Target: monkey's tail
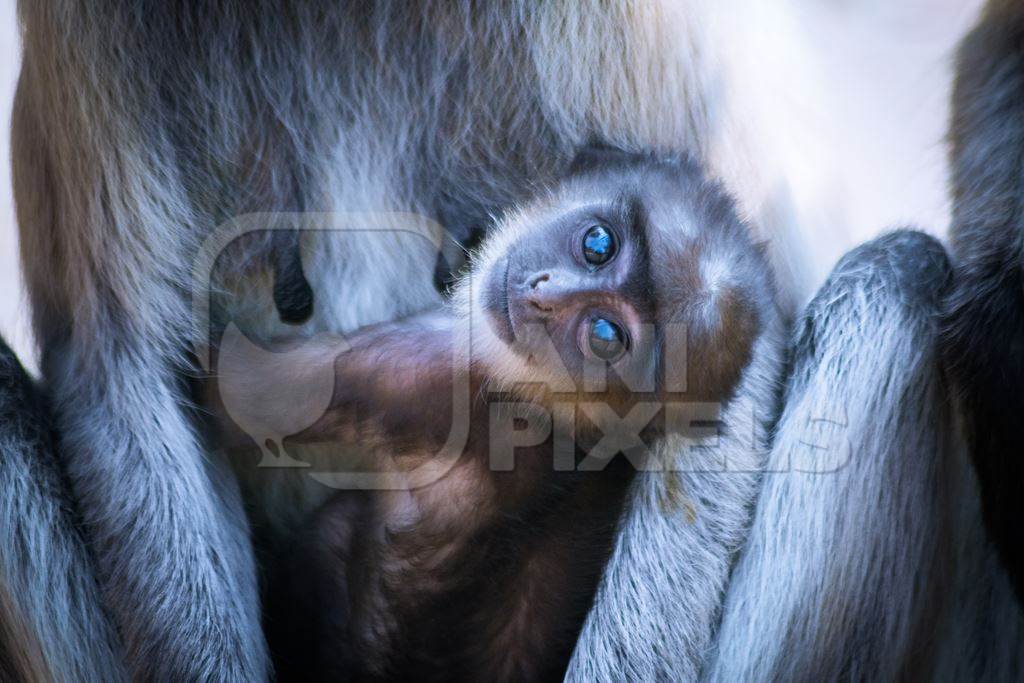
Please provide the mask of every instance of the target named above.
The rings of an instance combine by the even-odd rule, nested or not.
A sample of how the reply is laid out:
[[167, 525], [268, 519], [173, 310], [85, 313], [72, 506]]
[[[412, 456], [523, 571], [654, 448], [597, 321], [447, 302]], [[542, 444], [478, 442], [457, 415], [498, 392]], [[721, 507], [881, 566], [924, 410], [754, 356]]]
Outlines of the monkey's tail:
[[1015, 0], [991, 0], [978, 24], [959, 47], [954, 91], [951, 136], [951, 157], [954, 207], [951, 235], [956, 268], [955, 284], [943, 310], [943, 358], [962, 404], [968, 443], [981, 485], [986, 524], [1015, 583], [1018, 597], [1024, 598], [1024, 547], [1017, 526], [1024, 517], [1024, 434], [1020, 422], [1024, 415], [1024, 5]]

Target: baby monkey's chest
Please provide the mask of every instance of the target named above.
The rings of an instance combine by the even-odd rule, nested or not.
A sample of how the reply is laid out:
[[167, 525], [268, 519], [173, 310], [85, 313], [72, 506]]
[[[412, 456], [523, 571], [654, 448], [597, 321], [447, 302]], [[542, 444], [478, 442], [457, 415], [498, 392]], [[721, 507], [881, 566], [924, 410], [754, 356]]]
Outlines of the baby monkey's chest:
[[[464, 672], [466, 677], [532, 678], [563, 666], [587, 609], [610, 546], [609, 508], [603, 506], [599, 519], [589, 519], [577, 496], [586, 487], [576, 480], [530, 481], [531, 496], [521, 490], [527, 484], [512, 473], [495, 474], [466, 466], [453, 468], [446, 476], [421, 490], [375, 493], [373, 531], [358, 542], [354, 557], [352, 628], [366, 651], [361, 660], [379, 662], [382, 667], [407, 671]], [[603, 497], [605, 491], [590, 491], [615, 510], [618, 496]], [[516, 492], [514, 505], [507, 505], [511, 489]]]
[[[366, 556], [393, 612], [414, 611], [420, 606], [475, 591], [496, 592], [489, 589], [490, 584], [514, 572], [518, 562], [510, 562], [506, 554], [521, 550], [524, 543], [540, 530], [530, 524], [531, 509], [551, 502], [551, 491], [534, 473], [527, 471], [494, 473], [483, 460], [465, 457], [420, 479], [426, 484], [406, 490], [373, 493], [371, 530], [366, 537]], [[474, 597], [469, 603], [479, 604], [480, 600]]]

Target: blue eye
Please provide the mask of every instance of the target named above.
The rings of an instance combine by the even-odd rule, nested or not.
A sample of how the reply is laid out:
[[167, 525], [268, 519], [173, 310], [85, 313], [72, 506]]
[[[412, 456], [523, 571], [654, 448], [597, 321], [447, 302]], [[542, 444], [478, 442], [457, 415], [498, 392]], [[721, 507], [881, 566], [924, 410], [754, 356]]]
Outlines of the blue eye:
[[603, 226], [595, 225], [586, 231], [583, 241], [583, 251], [585, 260], [591, 265], [603, 265], [614, 257], [616, 249], [616, 244], [612, 233]]
[[588, 338], [589, 347], [594, 356], [603, 360], [610, 361], [619, 357], [625, 349], [625, 335], [622, 329], [614, 323], [604, 318], [597, 318], [591, 322]]

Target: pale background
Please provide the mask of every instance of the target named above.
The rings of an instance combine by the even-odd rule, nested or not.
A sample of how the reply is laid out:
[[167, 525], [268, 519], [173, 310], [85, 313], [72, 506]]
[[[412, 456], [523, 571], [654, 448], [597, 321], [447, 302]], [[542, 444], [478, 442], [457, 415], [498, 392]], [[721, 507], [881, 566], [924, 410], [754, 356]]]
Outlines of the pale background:
[[[800, 22], [808, 37], [812, 54], [827, 78], [820, 107], [833, 117], [827, 123], [836, 149], [827, 155], [833, 167], [810, 170], [814, 175], [831, 178], [830, 192], [841, 192], [853, 213], [844, 223], [853, 226], [840, 239], [850, 246], [894, 225], [913, 224], [943, 236], [948, 224], [944, 135], [946, 125], [953, 47], [977, 14], [981, 0], [793, 0], [801, 9]], [[31, 369], [35, 369], [35, 354], [28, 329], [28, 316], [18, 268], [17, 234], [10, 186], [9, 139], [10, 111], [19, 64], [18, 34], [13, 0], [0, 0], [0, 239], [0, 333]]]

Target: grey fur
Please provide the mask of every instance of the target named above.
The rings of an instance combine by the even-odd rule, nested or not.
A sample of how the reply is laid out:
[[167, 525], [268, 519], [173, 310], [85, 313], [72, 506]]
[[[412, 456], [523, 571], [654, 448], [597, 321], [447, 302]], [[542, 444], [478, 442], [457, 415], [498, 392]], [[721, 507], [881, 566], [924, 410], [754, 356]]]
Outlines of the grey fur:
[[750, 534], [728, 589], [717, 647], [704, 673], [708, 680], [890, 680], [907, 677], [931, 680], [1019, 680], [1024, 674], [1024, 623], [1006, 576], [981, 525], [978, 494], [938, 365], [937, 322], [940, 298], [952, 272], [942, 246], [922, 233], [896, 232], [862, 246], [845, 257], [798, 322], [791, 375]]
[[[257, 681], [270, 673], [260, 628], [256, 569], [237, 483], [217, 453], [207, 453], [189, 417], [180, 375], [190, 372], [188, 277], [200, 243], [223, 219], [258, 211], [410, 211], [469, 225], [526, 195], [563, 169], [576, 146], [595, 136], [628, 149], [676, 147], [734, 168], [758, 167], [755, 159], [722, 159], [745, 142], [719, 139], [715, 124], [733, 114], [719, 98], [723, 75], [714, 57], [729, 43], [699, 29], [721, 3], [512, 2], [471, 11], [467, 2], [337, 3], [222, 0], [206, 3], [21, 0], [25, 60], [14, 112], [14, 179], [24, 261], [46, 381], [53, 395], [62, 456], [96, 557], [100, 582], [133, 677]], [[757, 490], [761, 415], [751, 426], [752, 449], [724, 446], [742, 473], [647, 474], [639, 481], [616, 551], [572, 663], [571, 674], [602, 679], [696, 677], [711, 647], [732, 557], [742, 543]], [[432, 283], [436, 253], [399, 235], [311, 235], [301, 241], [304, 273], [316, 294], [316, 311], [302, 329], [343, 331], [437, 303]], [[221, 323], [233, 318], [250, 335], [269, 338], [282, 328], [272, 307], [273, 239], [252, 239], [202, 291], [213, 291]], [[254, 463], [234, 463], [264, 553], [328, 492], [303, 475], [255, 470]], [[779, 667], [765, 633], [722, 639], [710, 673]], [[867, 616], [879, 617], [884, 635], [904, 638], [923, 608], [902, 603], [911, 615], [868, 601], [823, 642], [844, 644], [842, 627], [860, 635]], [[908, 354], [909, 331], [877, 327], [894, 359], [917, 363], [892, 377], [932, 401], [936, 389], [924, 355]], [[99, 617], [96, 635], [53, 657], [95, 670], [115, 668]], [[756, 409], [772, 404], [778, 349], [767, 348], [744, 380]], [[850, 477], [836, 476], [848, 485], [846, 502], [819, 488], [805, 492], [811, 499], [782, 498], [791, 516], [863, 499]], [[886, 472], [907, 475], [904, 503], [925, 503], [918, 494], [934, 484], [934, 470], [896, 465]], [[732, 634], [738, 609], [757, 597], [741, 565], [722, 629]], [[871, 365], [833, 369], [854, 402], [873, 398], [856, 392]], [[863, 669], [892, 671], [893, 660], [878, 637], [867, 643]], [[862, 360], [874, 349], [856, 342], [849, 319], [834, 328], [840, 348]], [[826, 656], [828, 649], [802, 649], [817, 632], [800, 632], [774, 653]], [[79, 567], [85, 561], [63, 527], [55, 527], [50, 542]], [[907, 573], [922, 551], [916, 540], [907, 558], [899, 554], [894, 588], [909, 590]], [[805, 677], [845, 662], [847, 650], [834, 662], [801, 660], [787, 670]], [[838, 538], [829, 535], [774, 551], [820, 552]], [[762, 595], [748, 618], [769, 621], [778, 606]], [[923, 331], [920, 311], [886, 319]], [[854, 565], [870, 578], [891, 567], [886, 560]], [[769, 534], [766, 504], [760, 505], [755, 539]], [[897, 441], [931, 438], [890, 423]], [[730, 431], [742, 425], [739, 400], [726, 418]], [[28, 493], [6, 499], [29, 511], [35, 498]], [[702, 458], [666, 458], [692, 471]], [[873, 445], [887, 433], [867, 426], [865, 436]], [[879, 550], [895, 550], [896, 534], [883, 537]], [[821, 375], [809, 397], [836, 378]], [[37, 597], [46, 589], [36, 582], [25, 589]]]
[[7, 346], [0, 341], [0, 492], [0, 606], [0, 680], [71, 683], [90, 680], [116, 681], [125, 679], [119, 643], [106, 615], [100, 607], [99, 589], [86, 547], [74, 524], [69, 498], [52, 443], [49, 416], [46, 404]]

